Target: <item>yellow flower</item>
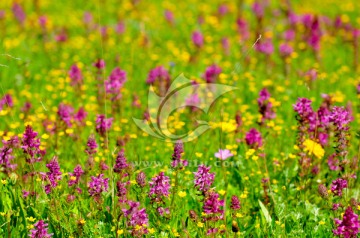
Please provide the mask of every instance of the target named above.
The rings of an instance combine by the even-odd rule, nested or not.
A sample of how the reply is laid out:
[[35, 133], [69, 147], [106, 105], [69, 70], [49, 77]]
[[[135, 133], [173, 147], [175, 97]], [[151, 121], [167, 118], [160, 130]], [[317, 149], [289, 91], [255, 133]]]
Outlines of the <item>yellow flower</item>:
[[179, 191], [178, 194], [181, 198], [185, 197], [187, 195], [186, 192], [183, 191]]
[[149, 230], [150, 234], [151, 234], [155, 233], [155, 229], [154, 228], [150, 228]]
[[71, 175], [70, 180], [75, 181], [76, 180], [76, 176], [72, 176]]
[[87, 222], [83, 219], [82, 219], [78, 222], [83, 225]]
[[7, 180], [3, 179], [1, 181], [2, 184], [6, 185], [7, 184]]
[[221, 195], [223, 195], [227, 192], [224, 190], [220, 190], [219, 193]]
[[255, 153], [255, 150], [253, 149], [249, 149], [246, 153], [246, 158], [248, 158]]
[[121, 230], [117, 230], [117, 234], [120, 235], [122, 235], [124, 232], [122, 228]]
[[199, 223], [198, 221], [197, 226], [201, 228], [204, 227], [204, 223], [200, 222]]
[[305, 147], [305, 149], [304, 150], [308, 152], [311, 156], [311, 154], [315, 155], [319, 159], [323, 157], [325, 152], [321, 145], [309, 139], [306, 139], [303, 144]]
[[31, 222], [33, 222], [37, 219], [32, 217], [32, 216], [28, 217], [26, 219]]
[[320, 225], [324, 225], [325, 223], [323, 220], [319, 222]]
[[238, 218], [242, 218], [244, 216], [242, 214], [238, 213], [236, 213], [236, 217]]
[[203, 153], [197, 152], [195, 152], [196, 157], [201, 158], [203, 155]]

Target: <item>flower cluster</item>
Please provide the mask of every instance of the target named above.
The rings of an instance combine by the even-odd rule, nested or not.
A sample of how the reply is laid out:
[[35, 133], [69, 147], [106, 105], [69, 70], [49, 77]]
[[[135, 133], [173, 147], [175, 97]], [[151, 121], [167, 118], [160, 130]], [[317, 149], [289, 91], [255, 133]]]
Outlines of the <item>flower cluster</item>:
[[211, 167], [207, 167], [204, 165], [199, 165], [197, 172], [194, 172], [195, 178], [194, 183], [196, 188], [200, 191], [204, 193], [208, 191], [213, 183], [215, 178], [215, 173], [211, 173], [209, 172]]

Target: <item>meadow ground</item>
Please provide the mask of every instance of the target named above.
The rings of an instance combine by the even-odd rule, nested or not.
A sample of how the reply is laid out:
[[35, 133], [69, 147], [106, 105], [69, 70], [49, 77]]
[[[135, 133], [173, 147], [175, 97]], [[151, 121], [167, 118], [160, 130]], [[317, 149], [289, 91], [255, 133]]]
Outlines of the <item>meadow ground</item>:
[[0, 237], [263, 237], [356, 237], [359, 232], [360, 189], [358, 181], [360, 140], [359, 121], [360, 79], [359, 75], [360, 1], [282, 0], [195, 1], [97, 0], [52, 1], [48, 0], [2, 0], [0, 4], [0, 178]]

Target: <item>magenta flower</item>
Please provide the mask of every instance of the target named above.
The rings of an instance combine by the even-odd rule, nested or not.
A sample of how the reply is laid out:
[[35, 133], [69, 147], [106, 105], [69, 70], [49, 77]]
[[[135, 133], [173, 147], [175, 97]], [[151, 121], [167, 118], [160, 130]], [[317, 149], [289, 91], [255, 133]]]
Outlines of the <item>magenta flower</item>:
[[27, 125], [22, 140], [22, 144], [21, 148], [22, 148], [24, 153], [28, 155], [26, 159], [27, 162], [32, 164], [33, 163], [38, 162], [42, 160], [42, 156], [44, 156], [46, 152], [45, 151], [40, 149], [40, 139], [36, 138], [38, 134], [37, 132], [33, 131], [32, 127], [29, 125]]
[[51, 184], [45, 185], [45, 190], [46, 194], [49, 194], [53, 188], [55, 188], [58, 184], [58, 180], [59, 182], [62, 178], [62, 173], [61, 173], [59, 164], [56, 156], [52, 157], [54, 158], [45, 166], [49, 169], [49, 172], [46, 173], [47, 178], [50, 183]]
[[258, 1], [254, 2], [252, 6], [252, 10], [257, 18], [259, 18], [259, 19], [263, 17], [264, 15], [264, 5], [260, 2], [256, 2]]
[[209, 190], [214, 181], [215, 175], [215, 173], [211, 173], [209, 172], [211, 167], [207, 167], [204, 165], [199, 165], [197, 172], [194, 172], [195, 178], [194, 183], [196, 188], [200, 191], [204, 193]]
[[60, 103], [58, 107], [58, 111], [57, 113], [60, 119], [61, 120], [68, 126], [66, 127], [70, 127], [72, 126], [72, 122], [71, 121], [73, 117], [74, 108], [72, 106], [61, 103]]
[[111, 99], [112, 101], [117, 100], [121, 98], [121, 94], [120, 91], [127, 79], [126, 72], [117, 67], [111, 72], [111, 73], [108, 79], [108, 80], [105, 81], [105, 88], [107, 93], [112, 94], [112, 98]]
[[162, 82], [170, 82], [170, 76], [168, 71], [162, 66], [158, 66], [151, 70], [150, 71], [148, 75], [148, 77], [146, 81], [147, 84], [151, 84], [157, 82], [155, 81]]
[[348, 186], [347, 180], [346, 180], [339, 178], [333, 181], [332, 182], [331, 187], [331, 191], [335, 194], [333, 195], [340, 196], [341, 198], [343, 189], [347, 188]]
[[96, 142], [95, 137], [96, 136], [92, 135], [88, 137], [87, 145], [85, 151], [89, 156], [91, 156], [97, 153], [98, 144]]
[[106, 118], [105, 115], [101, 115], [103, 114], [99, 115], [98, 114], [96, 121], [96, 131], [103, 137], [104, 137], [107, 131], [111, 128], [113, 120], [113, 118]]
[[271, 55], [274, 51], [274, 47], [271, 39], [265, 39], [264, 42], [258, 42], [258, 44], [257, 44], [255, 49], [259, 52], [264, 54], [267, 55]]
[[204, 43], [204, 39], [202, 33], [199, 31], [194, 31], [192, 34], [192, 41], [194, 45], [198, 48], [201, 48], [202, 47]]
[[128, 222], [128, 226], [132, 227], [131, 233], [133, 236], [140, 237], [148, 233], [147, 227], [149, 222], [147, 213], [146, 212], [145, 208], [141, 209], [139, 209], [140, 203], [136, 202], [129, 201], [128, 203], [130, 207], [129, 209], [123, 209], [124, 215], [129, 219]]
[[293, 50], [292, 46], [286, 43], [284, 43], [279, 46], [280, 55], [283, 57], [288, 57], [292, 54]]
[[68, 70], [69, 77], [71, 80], [71, 85], [74, 86], [78, 85], [78, 86], [82, 84], [83, 82], [83, 78], [81, 70], [76, 64], [73, 64], [70, 68], [69, 72]]
[[164, 197], [168, 197], [170, 193], [169, 191], [170, 189], [170, 181], [169, 177], [164, 175], [164, 172], [160, 172], [159, 175], [152, 178], [152, 181], [149, 182], [150, 187], [149, 196], [153, 201], [157, 202], [161, 202], [163, 198]]
[[224, 214], [224, 211], [221, 207], [225, 206], [224, 205], [224, 200], [220, 200], [219, 198], [219, 194], [218, 194], [215, 192], [210, 192], [205, 198], [203, 209], [204, 213], [208, 214], [207, 220], [215, 220], [215, 221], [223, 218]]
[[241, 18], [238, 18], [236, 22], [237, 24], [237, 28], [239, 35], [240, 33], [241, 39], [243, 41], [247, 40], [250, 36], [249, 28], [248, 24], [245, 19]]
[[5, 94], [3, 98], [0, 99], [0, 111], [2, 110], [4, 106], [8, 106], [9, 108], [13, 107], [13, 100], [10, 94]]
[[233, 156], [234, 155], [230, 152], [231, 151], [227, 149], [221, 150], [223, 149], [219, 149], [219, 150], [216, 154], [215, 152], [215, 157], [220, 159], [221, 160], [226, 160], [228, 158]]
[[349, 129], [348, 125], [353, 119], [351, 115], [347, 109], [343, 107], [340, 107], [334, 106], [329, 116], [329, 120], [336, 126], [337, 130], [342, 131], [346, 131]]
[[235, 195], [234, 194], [231, 198], [231, 203], [230, 208], [234, 211], [236, 211], [240, 209], [241, 208], [241, 204], [238, 197]]
[[136, 183], [142, 188], [146, 186], [146, 175], [145, 173], [141, 171], [141, 172], [138, 173], [136, 177]]
[[105, 61], [102, 59], [98, 59], [94, 64], [93, 62], [93, 66], [100, 70], [104, 68], [105, 68]]
[[248, 145], [252, 148], [257, 148], [262, 146], [263, 145], [261, 133], [256, 130], [255, 128], [251, 128], [246, 134], [245, 136], [245, 140], [247, 144]]
[[30, 232], [29, 237], [34, 238], [49, 238], [53, 236], [53, 234], [49, 234], [48, 231], [48, 227], [47, 229], [48, 224], [44, 223], [44, 221], [43, 220], [39, 220], [34, 226], [34, 229], [30, 230]]
[[20, 24], [23, 25], [25, 21], [26, 17], [25, 13], [22, 7], [22, 6], [17, 3], [14, 3], [12, 7], [12, 11], [15, 17]]
[[167, 9], [166, 9], [164, 13], [165, 18], [168, 23], [173, 24], [174, 22], [174, 16], [173, 12]]
[[116, 159], [115, 164], [113, 169], [115, 173], [119, 173], [125, 169], [128, 168], [129, 165], [127, 163], [126, 156], [125, 158], [124, 150], [120, 150], [118, 154]]
[[90, 195], [90, 196], [95, 198], [95, 200], [99, 200], [102, 192], [107, 191], [108, 191], [108, 183], [109, 179], [108, 178], [104, 178], [104, 176], [103, 174], [99, 174], [97, 177], [93, 176], [91, 176], [91, 180], [88, 184], [88, 191]]
[[119, 202], [122, 203], [123, 203], [127, 202], [127, 198], [126, 197], [127, 193], [127, 189], [126, 187], [128, 184], [128, 182], [122, 183], [124, 182], [118, 181], [116, 185], [117, 189], [117, 194], [116, 194], [119, 198]]
[[17, 164], [12, 164], [11, 161], [15, 158], [13, 155], [13, 149], [6, 145], [5, 145], [1, 148], [0, 149], [0, 169], [1, 167], [7, 172], [15, 170], [17, 166]]
[[81, 125], [85, 124], [84, 123], [85, 118], [87, 117], [87, 113], [84, 109], [83, 107], [80, 107], [78, 111], [77, 110], [77, 114], [76, 112], [73, 117], [74, 117], [74, 120], [78, 122]]
[[203, 73], [203, 78], [205, 79], [207, 83], [215, 83], [218, 77], [222, 71], [222, 69], [218, 66], [214, 64], [206, 68], [204, 75]]
[[182, 155], [183, 151], [184, 153], [183, 144], [181, 140], [180, 140], [178, 141], [177, 141], [174, 147], [174, 152], [172, 156], [172, 160], [171, 165], [173, 168], [177, 168], [177, 167], [181, 168], [188, 165], [188, 161], [183, 159], [181, 159]]
[[266, 119], [267, 120], [274, 119], [276, 116], [275, 112], [274, 112], [272, 104], [269, 100], [270, 98], [270, 94], [266, 88], [264, 88], [260, 91], [258, 100], [257, 100], [259, 108], [259, 111], [262, 116], [262, 120], [261, 123], [264, 123]]
[[[70, 177], [70, 179], [68, 183], [68, 186], [72, 186], [76, 184], [78, 184], [80, 178], [84, 173], [84, 172], [81, 167], [82, 166], [78, 165], [74, 168], [74, 170], [71, 174], [71, 172], [68, 173]], [[75, 178], [72, 178], [73, 177]]]
[[346, 238], [349, 238], [356, 237], [359, 232], [360, 224], [359, 219], [357, 214], [353, 212], [353, 211], [350, 205], [346, 210], [345, 212], [342, 220], [336, 218], [334, 219], [337, 227], [333, 230], [333, 234], [339, 236]]

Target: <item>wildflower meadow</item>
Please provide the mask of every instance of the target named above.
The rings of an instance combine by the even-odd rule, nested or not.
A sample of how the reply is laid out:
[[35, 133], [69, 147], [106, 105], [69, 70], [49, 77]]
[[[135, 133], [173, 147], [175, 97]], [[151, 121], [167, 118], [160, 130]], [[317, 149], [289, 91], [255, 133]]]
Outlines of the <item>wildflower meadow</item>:
[[360, 0], [211, 0], [207, 1], [133, 0], [0, 0], [0, 237], [29, 237], [33, 238], [64, 237], [120, 238], [125, 237], [360, 237], [360, 185], [358, 181], [360, 148], [360, 61]]

